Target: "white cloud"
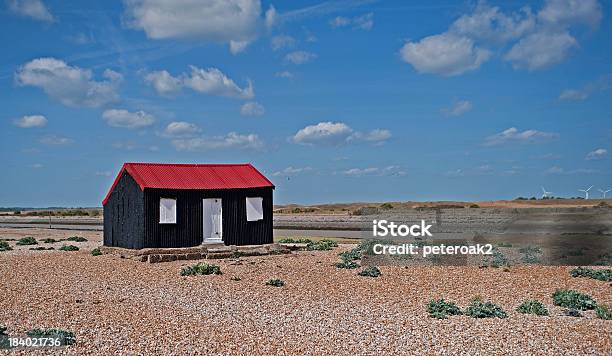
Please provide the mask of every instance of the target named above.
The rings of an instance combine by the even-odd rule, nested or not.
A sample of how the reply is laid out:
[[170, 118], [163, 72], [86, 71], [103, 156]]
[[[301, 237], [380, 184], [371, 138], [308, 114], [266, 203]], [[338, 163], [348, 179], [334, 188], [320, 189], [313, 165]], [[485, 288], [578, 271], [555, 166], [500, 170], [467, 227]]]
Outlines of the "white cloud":
[[230, 149], [234, 148], [245, 149], [259, 149], [263, 147], [263, 141], [255, 134], [240, 134], [233, 132], [231, 132], [225, 136], [209, 137], [202, 137], [187, 139], [178, 139], [172, 140], [172, 143], [178, 151], [204, 151], [218, 149]]
[[579, 46], [575, 38], [566, 32], [536, 32], [522, 39], [510, 49], [510, 51], [505, 55], [504, 59], [512, 62], [515, 68], [526, 68], [530, 70], [534, 70], [544, 68], [563, 61], [571, 49]]
[[24, 116], [13, 121], [14, 125], [23, 128], [38, 128], [46, 126], [48, 120], [42, 115], [30, 115], [28, 116]]
[[571, 170], [567, 170], [561, 167], [557, 166], [553, 166], [545, 171], [546, 174], [557, 175], [564, 175], [585, 174], [590, 174], [597, 173], [597, 170], [582, 168], [575, 169]]
[[479, 68], [481, 64], [488, 60], [491, 54], [489, 50], [478, 48], [472, 39], [447, 33], [442, 34], [426, 37], [417, 42], [407, 42], [400, 50], [400, 54], [403, 60], [413, 66], [418, 72], [423, 73], [439, 74], [445, 76], [452, 76], [461, 74]]
[[398, 166], [393, 165], [381, 168], [377, 167], [359, 168], [354, 168], [346, 170], [342, 172], [345, 175], [353, 177], [370, 176], [405, 176], [407, 173]]
[[248, 46], [251, 42], [252, 41], [237, 41], [231, 40], [229, 44], [230, 44], [230, 52], [235, 55], [240, 53], [244, 51]]
[[298, 65], [307, 63], [317, 58], [317, 55], [313, 53], [305, 51], [293, 51], [295, 52], [288, 53], [285, 57], [285, 59], [293, 63]]
[[454, 105], [450, 108], [443, 108], [442, 111], [445, 115], [454, 116], [459, 116], [464, 114], [470, 111], [473, 107], [472, 103], [470, 101], [466, 100], [460, 100], [453, 104]]
[[368, 142], [376, 144], [382, 144], [391, 137], [391, 131], [384, 129], [374, 129], [366, 133], [356, 132], [345, 123], [337, 122], [321, 122], [315, 125], [309, 125], [298, 131], [290, 140], [294, 143], [307, 145], [316, 144], [321, 144], [338, 145], [343, 143], [360, 142]]
[[66, 145], [72, 143], [73, 141], [72, 139], [65, 137], [58, 136], [54, 135], [49, 135], [51, 136], [46, 136], [42, 138], [41, 138], [39, 142], [46, 145]]
[[161, 95], [167, 96], [177, 92], [181, 89], [182, 83], [181, 79], [174, 77], [166, 70], [156, 71], [148, 73], [145, 77], [145, 81], [149, 84]]
[[596, 160], [601, 159], [607, 157], [608, 153], [608, 152], [606, 149], [600, 148], [588, 153], [586, 157], [587, 160]]
[[450, 31], [474, 39], [497, 43], [501, 43], [518, 38], [531, 31], [535, 28], [536, 24], [535, 16], [531, 12], [529, 8], [523, 8], [520, 13], [514, 13], [507, 15], [500, 11], [498, 7], [492, 7], [481, 1], [475, 9], [473, 13], [463, 15], [452, 24]]
[[354, 29], [358, 29], [368, 31], [372, 29], [374, 24], [373, 19], [373, 13], [368, 13], [361, 16], [351, 18], [340, 16], [338, 16], [329, 21], [330, 26], [333, 28], [338, 28], [350, 26]]
[[321, 122], [315, 125], [309, 125], [298, 131], [292, 138], [292, 142], [299, 144], [339, 144], [346, 141], [354, 131], [347, 125], [340, 122]]
[[251, 81], [249, 81], [246, 87], [240, 88], [233, 80], [229, 78], [217, 68], [201, 69], [191, 65], [191, 76], [184, 79], [184, 86], [188, 87], [194, 90], [205, 94], [232, 97], [244, 99], [251, 99], [255, 96]]
[[275, 172], [271, 175], [276, 176], [283, 176], [287, 177], [294, 176], [307, 172], [311, 171], [313, 169], [310, 167], [292, 167], [290, 166], [280, 171]]
[[243, 104], [240, 110], [241, 115], [246, 116], [260, 116], [264, 115], [265, 111], [265, 110], [264, 106], [257, 102], [248, 102], [244, 104]]
[[276, 72], [275, 75], [276, 77], [283, 78], [293, 78], [294, 75], [291, 72], [287, 71], [282, 71], [280, 72]]
[[114, 142], [111, 146], [116, 149], [121, 150], [125, 150], [130, 151], [135, 149], [136, 148], [136, 144], [133, 142], [129, 141], [127, 142]]
[[184, 137], [191, 137], [196, 135], [201, 132], [201, 129], [196, 125], [192, 123], [181, 121], [177, 122], [172, 122], [167, 125], [162, 134], [162, 136], [175, 138]]
[[566, 89], [559, 95], [559, 100], [564, 100], [581, 101], [586, 99], [589, 95], [589, 93], [585, 91], [580, 90]]
[[106, 122], [109, 126], [116, 127], [126, 128], [131, 129], [136, 129], [146, 127], [152, 125], [155, 121], [153, 116], [142, 111], [132, 112], [122, 109], [110, 109], [103, 112], [102, 117]]
[[202, 69], [191, 65], [191, 74], [182, 74], [176, 77], [164, 70], [151, 72], [145, 75], [145, 81], [150, 85], [161, 95], [168, 96], [181, 90], [182, 87], [187, 87], [204, 94], [231, 97], [243, 99], [251, 99], [255, 96], [253, 87], [251, 82], [247, 80], [247, 85], [243, 88], [239, 87], [236, 83], [217, 68]]
[[[126, 16], [126, 24], [130, 27], [143, 30], [150, 39], [186, 39], [230, 43], [232, 51], [236, 53], [243, 49], [244, 43], [251, 41], [256, 37], [261, 21], [261, 4], [259, 0], [220, 0], [194, 1], [132, 0], [124, 0]], [[274, 17], [269, 9], [266, 17], [270, 19]], [[230, 42], [235, 41], [233, 46]]]
[[8, 7], [10, 11], [19, 15], [29, 17], [40, 21], [53, 22], [54, 18], [43, 2], [40, 0], [8, 0]]
[[35, 169], [40, 169], [44, 167], [44, 165], [39, 163], [37, 163], [29, 165], [30, 168]]
[[548, 24], [556, 26], [567, 26], [575, 24], [584, 24], [594, 28], [598, 26], [602, 18], [602, 10], [600, 5], [597, 0], [547, 0], [545, 5], [538, 14], [539, 19]]
[[270, 42], [271, 48], [275, 51], [285, 48], [292, 47], [295, 45], [296, 41], [293, 37], [286, 35], [273, 36]]
[[15, 78], [18, 84], [24, 86], [34, 86], [43, 89], [47, 95], [59, 101], [64, 105], [76, 107], [82, 106], [89, 107], [98, 107], [119, 99], [118, 88], [122, 78], [121, 74], [108, 69], [102, 75], [107, 79], [103, 81], [95, 81], [91, 71], [77, 67], [67, 65], [64, 61], [53, 58], [40, 58], [31, 61], [20, 67], [16, 73]]
[[557, 138], [559, 135], [555, 133], [551, 133], [534, 130], [527, 130], [520, 132], [517, 128], [511, 127], [497, 134], [488, 137], [485, 142], [485, 146], [490, 146], [515, 143], [536, 143], [548, 141]]
[[277, 18], [277, 14], [276, 10], [273, 5], [270, 5], [269, 9], [266, 11], [265, 16], [265, 24], [266, 28], [271, 29], [276, 23], [278, 19]]

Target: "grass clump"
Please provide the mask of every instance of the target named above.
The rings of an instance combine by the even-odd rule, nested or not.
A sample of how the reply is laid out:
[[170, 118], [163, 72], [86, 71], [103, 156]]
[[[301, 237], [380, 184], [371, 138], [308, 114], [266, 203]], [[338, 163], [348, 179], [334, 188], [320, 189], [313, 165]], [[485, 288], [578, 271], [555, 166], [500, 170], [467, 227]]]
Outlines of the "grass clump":
[[92, 250], [91, 253], [92, 256], [98, 256], [102, 255], [102, 253], [99, 248], [96, 248]]
[[44, 238], [46, 239], [42, 239], [41, 242], [46, 243], [55, 243], [59, 241], [52, 238]]
[[56, 248], [52, 247], [48, 247], [48, 248], [41, 246], [37, 247], [28, 248], [30, 249], [28, 250], [39, 251], [49, 250], [53, 250]]
[[63, 345], [71, 345], [76, 342], [76, 338], [73, 332], [68, 331], [60, 329], [33, 329], [27, 332], [28, 337], [37, 338], [56, 338], [60, 339], [60, 343]]
[[597, 305], [594, 299], [588, 295], [573, 290], [559, 289], [554, 292], [552, 296], [554, 305], [572, 309], [583, 310], [588, 310], [595, 309]]
[[579, 267], [574, 269], [569, 273], [573, 277], [585, 277], [608, 282], [612, 281], [612, 269], [602, 269], [596, 270], [589, 268]]
[[358, 272], [358, 275], [366, 277], [378, 277], [382, 274], [378, 267], [374, 266], [369, 266]]
[[84, 242], [89, 241], [86, 238], [78, 236], [73, 236], [65, 239], [65, 241], [80, 242]]
[[314, 242], [310, 239], [306, 238], [299, 238], [295, 239], [291, 238], [284, 238], [277, 241], [280, 243], [306, 243], [306, 244]]
[[285, 282], [279, 279], [269, 279], [265, 284], [270, 286], [279, 287], [283, 287], [285, 284]]
[[475, 298], [467, 308], [466, 307], [465, 314], [474, 318], [490, 318], [494, 317], [501, 318], [506, 318], [507, 316], [506, 312], [499, 306], [493, 303], [489, 302], [484, 302], [479, 298]]
[[0, 241], [0, 252], [4, 251], [8, 251], [12, 250], [12, 247], [10, 247], [9, 243], [5, 241]]
[[65, 245], [61, 247], [60, 246], [59, 250], [64, 251], [78, 251], [79, 249], [79, 247], [72, 245]]
[[595, 311], [598, 318], [605, 320], [612, 320], [612, 306], [608, 305], [600, 305], [596, 307]]
[[27, 236], [20, 239], [16, 242], [16, 245], [34, 245], [38, 244], [38, 243], [35, 238], [31, 236]]
[[343, 269], [355, 269], [360, 267], [360, 265], [355, 262], [351, 260], [347, 260], [343, 259], [341, 261], [335, 264], [335, 267]]
[[311, 251], [315, 250], [322, 251], [330, 250], [333, 248], [338, 246], [338, 242], [328, 239], [323, 239], [321, 240], [316, 242], [312, 241], [308, 243], [306, 248]]
[[536, 300], [529, 300], [524, 302], [516, 309], [519, 313], [526, 314], [534, 314], [540, 316], [548, 316], [549, 312], [548, 311], [544, 304]]
[[460, 309], [456, 304], [452, 302], [446, 301], [443, 299], [438, 300], [431, 300], [427, 305], [427, 311], [432, 318], [441, 319], [447, 319], [449, 315], [461, 315], [462, 313]]
[[212, 275], [210, 274], [221, 275], [222, 273], [220, 267], [217, 265], [205, 263], [199, 263], [192, 266], [183, 267], [180, 272], [181, 276], [198, 275], [198, 274], [203, 275]]

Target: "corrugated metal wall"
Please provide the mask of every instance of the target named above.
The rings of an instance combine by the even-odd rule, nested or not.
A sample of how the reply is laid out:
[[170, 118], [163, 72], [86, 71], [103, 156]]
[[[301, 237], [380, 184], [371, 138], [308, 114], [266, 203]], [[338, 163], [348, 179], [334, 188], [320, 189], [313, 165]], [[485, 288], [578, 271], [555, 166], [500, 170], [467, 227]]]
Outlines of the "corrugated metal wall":
[[[273, 189], [269, 187], [267, 188], [234, 189], [228, 190], [191, 190], [145, 189], [144, 196], [144, 247], [188, 247], [201, 245], [203, 237], [203, 210], [202, 199], [207, 198], [222, 198], [223, 219], [222, 232], [224, 243], [228, 245], [243, 245], [273, 243], [272, 219]], [[177, 224], [159, 224], [159, 198], [172, 198], [177, 199]], [[263, 197], [264, 220], [251, 222], [246, 221], [246, 203], [244, 199], [248, 197]]]
[[124, 173], [115, 186], [104, 207], [104, 246], [110, 246], [132, 248], [143, 248], [144, 240], [144, 195], [140, 188], [134, 180], [129, 174]]

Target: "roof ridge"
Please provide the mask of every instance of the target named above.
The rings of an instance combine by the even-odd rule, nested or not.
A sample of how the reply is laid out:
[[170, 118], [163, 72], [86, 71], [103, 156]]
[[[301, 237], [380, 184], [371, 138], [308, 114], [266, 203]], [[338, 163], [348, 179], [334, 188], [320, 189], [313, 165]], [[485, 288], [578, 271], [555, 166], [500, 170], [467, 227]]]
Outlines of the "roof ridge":
[[143, 162], [126, 162], [125, 165], [143, 165], [174, 166], [251, 166], [251, 163], [165, 163]]

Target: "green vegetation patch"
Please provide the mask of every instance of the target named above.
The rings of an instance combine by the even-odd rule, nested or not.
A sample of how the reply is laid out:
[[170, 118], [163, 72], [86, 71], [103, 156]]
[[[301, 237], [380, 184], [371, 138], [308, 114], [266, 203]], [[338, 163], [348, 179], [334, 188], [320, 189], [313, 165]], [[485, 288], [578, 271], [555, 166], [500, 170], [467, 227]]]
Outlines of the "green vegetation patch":
[[59, 250], [64, 251], [78, 251], [79, 249], [79, 247], [72, 245], [65, 245], [61, 247], [60, 246]]
[[569, 273], [573, 277], [585, 277], [608, 282], [612, 281], [612, 269], [599, 269], [595, 270], [590, 268], [579, 267], [574, 269]]
[[15, 243], [18, 245], [34, 245], [38, 244], [38, 243], [35, 238], [31, 236], [27, 236], [20, 239]]
[[612, 306], [608, 305], [600, 305], [596, 307], [595, 311], [598, 318], [605, 320], [612, 320]]
[[552, 296], [554, 305], [572, 309], [583, 310], [588, 310], [595, 309], [597, 305], [594, 299], [588, 295], [572, 290], [563, 289], [559, 289], [554, 292]]
[[540, 316], [547, 316], [550, 314], [544, 304], [536, 300], [527, 300], [520, 305], [516, 310], [520, 313], [525, 314], [532, 314]]
[[41, 242], [46, 243], [55, 243], [59, 241], [52, 238], [44, 238], [46, 239], [42, 239]]
[[449, 301], [445, 301], [443, 298], [438, 300], [431, 300], [427, 305], [427, 311], [432, 318], [441, 319], [447, 319], [449, 315], [461, 315], [462, 313], [459, 307], [454, 303]]
[[264, 283], [267, 285], [277, 287], [283, 287], [285, 284], [285, 282], [280, 279], [270, 279]]
[[351, 260], [344, 260], [344, 259], [339, 262], [335, 264], [336, 267], [342, 269], [355, 269], [360, 267], [361, 266], [357, 263]]
[[328, 239], [321, 239], [321, 240], [314, 242], [312, 242], [308, 243], [306, 249], [310, 251], [317, 250], [321, 251], [330, 250], [338, 246], [338, 242]]
[[85, 238], [80, 236], [73, 236], [65, 239], [65, 241], [80, 242], [84, 242], [89, 241]]
[[210, 274], [221, 275], [222, 273], [220, 267], [217, 265], [205, 263], [199, 263], [192, 266], [182, 267], [180, 274], [181, 276], [198, 275], [212, 275]]
[[37, 247], [28, 248], [30, 249], [28, 250], [39, 251], [49, 250], [53, 250], [56, 248], [52, 247], [48, 247], [48, 248], [41, 246]]
[[102, 255], [102, 253], [99, 248], [96, 248], [92, 250], [91, 253], [92, 256], [98, 256]]
[[374, 266], [369, 266], [358, 272], [358, 275], [366, 277], [378, 277], [382, 274], [378, 267]]
[[539, 258], [542, 253], [541, 249], [538, 247], [530, 246], [526, 246], [528, 247], [521, 248], [520, 247], [519, 252], [523, 254], [522, 261], [529, 264], [535, 264], [540, 262], [540, 258]]
[[56, 338], [60, 339], [60, 343], [63, 345], [71, 345], [76, 342], [76, 338], [73, 332], [68, 331], [60, 329], [33, 329], [29, 331], [28, 330], [27, 335], [32, 338]]
[[507, 316], [506, 312], [499, 306], [491, 302], [484, 302], [479, 298], [475, 298], [467, 308], [466, 307], [465, 314], [474, 318], [491, 318], [495, 317], [500, 318], [506, 318]]
[[8, 242], [4, 241], [0, 241], [0, 252], [4, 251], [8, 251], [12, 250], [12, 248], [9, 244]]
[[295, 238], [297, 239], [291, 238], [284, 238], [277, 241], [280, 243], [306, 243], [306, 244], [314, 242], [310, 239], [306, 238]]

